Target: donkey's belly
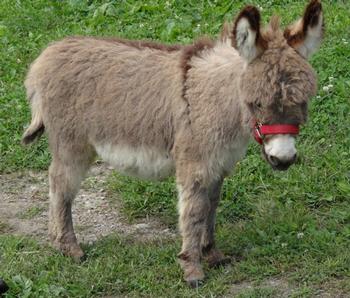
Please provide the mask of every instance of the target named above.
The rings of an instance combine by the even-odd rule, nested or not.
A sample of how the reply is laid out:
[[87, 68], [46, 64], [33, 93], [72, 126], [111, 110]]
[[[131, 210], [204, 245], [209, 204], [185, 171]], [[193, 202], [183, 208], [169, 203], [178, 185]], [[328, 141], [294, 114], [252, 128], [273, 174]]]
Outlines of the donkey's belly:
[[147, 147], [141, 147], [135, 148], [124, 145], [116, 145], [104, 144], [95, 146], [96, 151], [100, 157], [114, 167], [118, 171], [124, 174], [138, 177], [144, 179], [157, 180], [161, 180], [168, 177], [174, 173], [174, 163], [172, 158], [165, 152], [161, 152], [155, 149]]

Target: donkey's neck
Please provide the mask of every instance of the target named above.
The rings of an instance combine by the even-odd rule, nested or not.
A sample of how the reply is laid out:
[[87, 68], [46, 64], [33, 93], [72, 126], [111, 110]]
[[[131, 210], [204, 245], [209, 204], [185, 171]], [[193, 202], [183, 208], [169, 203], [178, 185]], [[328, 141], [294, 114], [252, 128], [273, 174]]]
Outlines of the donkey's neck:
[[200, 119], [202, 114], [209, 118], [207, 124], [203, 118], [201, 125], [215, 126], [223, 132], [227, 138], [226, 143], [231, 139], [233, 142], [237, 135], [245, 135], [249, 134], [249, 129], [248, 124], [250, 115], [240, 95], [239, 85], [242, 74], [246, 67], [245, 63], [234, 48], [227, 42], [218, 42], [211, 48], [205, 49], [199, 54], [191, 58], [191, 68], [188, 74], [186, 84], [186, 97], [191, 108], [191, 113], [198, 113], [192, 116]]

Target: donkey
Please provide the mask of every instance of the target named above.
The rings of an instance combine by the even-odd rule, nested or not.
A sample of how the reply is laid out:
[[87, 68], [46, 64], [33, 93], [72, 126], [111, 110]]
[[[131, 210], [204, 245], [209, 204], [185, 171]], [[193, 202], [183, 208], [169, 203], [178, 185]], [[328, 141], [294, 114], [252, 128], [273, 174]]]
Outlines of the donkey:
[[225, 24], [221, 35], [217, 40], [201, 39], [190, 45], [178, 45], [170, 46], [149, 42], [90, 37], [70, 37], [52, 44], [43, 51], [30, 67], [25, 84], [32, 111], [32, 122], [23, 135], [23, 143], [28, 145], [47, 131], [52, 160], [49, 170], [50, 191], [49, 234], [53, 245], [67, 255], [79, 259], [84, 255], [74, 234], [71, 211], [72, 202], [87, 171], [97, 155], [123, 173], [148, 179], [160, 180], [175, 173], [179, 197], [179, 226], [182, 237], [182, 249], [178, 256], [186, 282], [194, 288], [204, 279], [202, 260], [214, 267], [227, 259], [215, 246], [215, 215], [223, 179], [230, 173], [236, 162], [244, 156], [251, 134], [261, 143], [263, 155], [273, 169], [285, 170], [296, 161], [295, 139], [300, 125], [306, 122], [308, 101], [316, 92], [316, 75], [306, 60], [317, 50], [323, 35], [323, 22], [322, 7], [319, 0], [312, 0], [307, 7], [302, 18], [282, 32], [278, 17], [272, 17], [266, 28], [261, 28], [259, 10], [253, 6], [246, 6], [231, 24]]

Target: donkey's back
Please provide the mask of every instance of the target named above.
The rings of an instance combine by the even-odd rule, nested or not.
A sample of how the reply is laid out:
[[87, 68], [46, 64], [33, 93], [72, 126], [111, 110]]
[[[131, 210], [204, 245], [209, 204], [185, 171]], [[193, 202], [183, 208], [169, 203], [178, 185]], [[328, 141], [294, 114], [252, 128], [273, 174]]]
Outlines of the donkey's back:
[[133, 42], [124, 40], [80, 37], [64, 39], [49, 46], [36, 60], [31, 67], [25, 83], [32, 106], [33, 122], [24, 134], [23, 143], [29, 143], [41, 134], [45, 129], [48, 133], [50, 146], [53, 155], [58, 154], [60, 159], [72, 160], [72, 154], [89, 162], [96, 151], [103, 158], [116, 166], [120, 171], [148, 178], [161, 178], [168, 175], [172, 168], [169, 152], [174, 142], [173, 138], [174, 126], [186, 106], [182, 99], [182, 77], [180, 69], [181, 46], [165, 46], [152, 43]]

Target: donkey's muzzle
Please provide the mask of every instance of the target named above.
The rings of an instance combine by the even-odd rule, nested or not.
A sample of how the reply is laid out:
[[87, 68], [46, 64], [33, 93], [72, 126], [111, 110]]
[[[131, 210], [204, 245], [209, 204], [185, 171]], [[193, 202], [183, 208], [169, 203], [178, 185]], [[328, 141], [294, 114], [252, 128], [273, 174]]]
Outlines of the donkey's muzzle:
[[272, 168], [276, 170], [283, 171], [287, 170], [292, 164], [294, 164], [297, 158], [297, 156], [295, 153], [292, 158], [286, 159], [281, 159], [275, 156], [269, 155], [266, 156], [267, 159], [270, 164], [271, 164]]

